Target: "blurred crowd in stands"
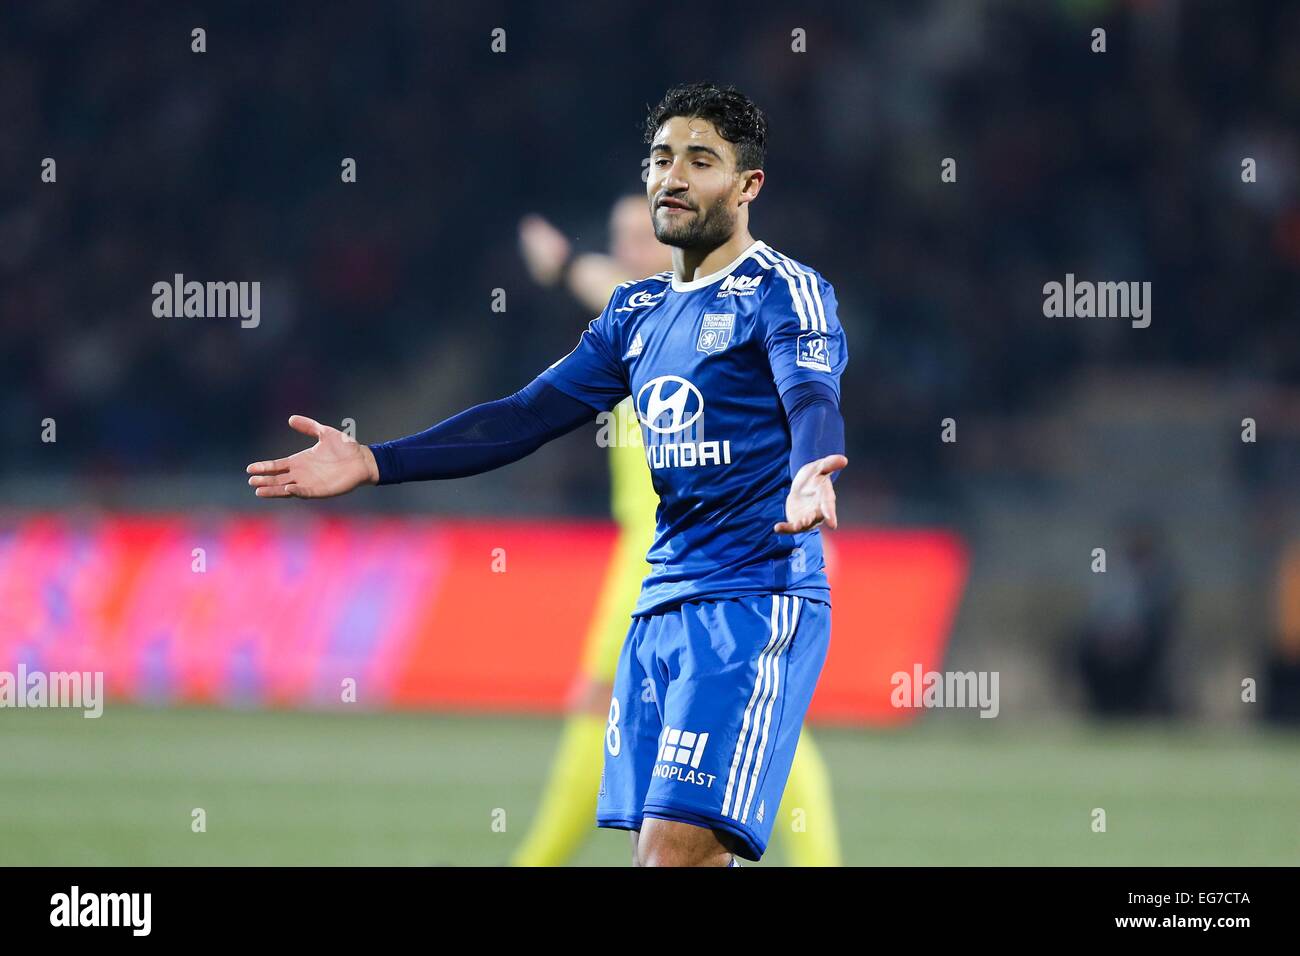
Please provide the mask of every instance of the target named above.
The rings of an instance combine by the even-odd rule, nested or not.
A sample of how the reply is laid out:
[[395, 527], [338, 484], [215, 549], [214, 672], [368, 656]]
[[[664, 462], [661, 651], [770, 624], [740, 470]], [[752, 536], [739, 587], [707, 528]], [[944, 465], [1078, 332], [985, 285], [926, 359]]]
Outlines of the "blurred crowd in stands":
[[[845, 385], [850, 457], [882, 492], [941, 497], [954, 486], [954, 460], [934, 438], [943, 417], [1016, 415], [1049, 401], [1073, 372], [1100, 365], [1174, 365], [1263, 381], [1300, 382], [1300, 43], [1300, 7], [1283, 3], [983, 4], [950, 1], [809, 8], [679, 4], [648, 20], [631, 5], [589, 3], [560, 15], [524, 3], [491, 9], [406, 3], [372, 17], [347, 6], [233, 4], [199, 15], [178, 5], [131, 13], [73, 0], [0, 11], [0, 419], [9, 468], [116, 474], [138, 468], [221, 469], [289, 436], [282, 422], [294, 410], [334, 421], [378, 391], [419, 395], [390, 420], [362, 422], [361, 437], [380, 441], [517, 388], [568, 347], [589, 315], [527, 283], [514, 240], [519, 216], [540, 210], [582, 247], [602, 248], [609, 201], [639, 185], [642, 115], [672, 82], [706, 78], [738, 84], [770, 115], [769, 181], [753, 213], [753, 233], [835, 283], [853, 355]], [[1041, 286], [1070, 272], [1083, 278], [1152, 281], [1154, 323], [1140, 332], [1119, 321], [1044, 319]], [[155, 319], [150, 286], [177, 273], [193, 279], [262, 282], [262, 322], [255, 330], [217, 319]], [[37, 422], [51, 416], [60, 424], [58, 453], [41, 447]], [[957, 183], [939, 182], [943, 158], [957, 159]], [[340, 182], [342, 158], [357, 159], [357, 183]], [[39, 181], [42, 158], [57, 160], [57, 183]], [[1257, 160], [1257, 183], [1241, 182], [1242, 157]], [[1094, 25], [1107, 27], [1107, 52], [1092, 53]], [[206, 29], [206, 53], [191, 52], [193, 26]], [[505, 28], [506, 53], [491, 52], [492, 27]], [[791, 53], [793, 29], [806, 30], [807, 53]], [[507, 311], [493, 312], [493, 290], [506, 290]]]
[[[580, 251], [605, 249], [610, 202], [641, 187], [643, 115], [671, 84], [704, 79], [737, 84], [769, 114], [768, 180], [750, 221], [754, 236], [817, 269], [835, 285], [853, 357], [843, 387], [851, 466], [840, 485], [861, 500], [961, 501], [971, 462], [936, 440], [942, 419], [1010, 421], [1053, 405], [1073, 378], [1099, 370], [1183, 372], [1232, 386], [1300, 388], [1300, 5], [1281, 2], [923, 2], [811, 5], [780, 3], [631, 5], [429, 4], [412, 1], [367, 11], [350, 4], [156, 5], [134, 11], [77, 0], [0, 8], [0, 478], [226, 475], [242, 489], [243, 463], [297, 447], [284, 419], [295, 411], [337, 424], [351, 416], [363, 442], [392, 438], [516, 389], [569, 348], [590, 316], [567, 295], [530, 283], [516, 243], [520, 217], [541, 213]], [[1114, 573], [1092, 597], [1066, 653], [1095, 711], [1168, 710], [1162, 689], [1183, 588], [1156, 524], [1131, 524]], [[540, 513], [607, 514], [602, 451], [587, 440], [484, 479], [477, 487]], [[1151, 282], [1153, 324], [1137, 331], [1122, 319], [1045, 319], [1041, 287], [1070, 273], [1082, 279]], [[154, 317], [152, 286], [179, 273], [192, 280], [261, 282], [261, 322]], [[1271, 657], [1276, 686], [1300, 686], [1300, 555], [1279, 523], [1265, 558], [1277, 594]], [[1236, 478], [1255, 501], [1287, 503], [1300, 459], [1300, 407], [1273, 409], [1293, 434], [1242, 448]], [[1001, 473], [1029, 474], [1034, 462], [999, 448]], [[57, 444], [39, 441], [45, 420], [57, 422]], [[343, 159], [356, 159], [356, 183], [341, 181]], [[941, 162], [956, 160], [956, 182], [941, 182]], [[55, 182], [41, 181], [44, 159], [55, 159]]]

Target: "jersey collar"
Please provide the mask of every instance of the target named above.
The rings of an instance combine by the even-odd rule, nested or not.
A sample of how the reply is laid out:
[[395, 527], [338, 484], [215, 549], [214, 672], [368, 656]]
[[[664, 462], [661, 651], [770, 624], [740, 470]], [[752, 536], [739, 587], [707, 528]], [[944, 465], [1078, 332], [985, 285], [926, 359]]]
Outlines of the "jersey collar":
[[714, 283], [731, 273], [746, 259], [757, 250], [766, 246], [762, 241], [757, 239], [731, 262], [719, 270], [711, 274], [686, 282], [679, 281], [674, 273], [671, 281], [673, 292], [688, 292], [698, 290]]

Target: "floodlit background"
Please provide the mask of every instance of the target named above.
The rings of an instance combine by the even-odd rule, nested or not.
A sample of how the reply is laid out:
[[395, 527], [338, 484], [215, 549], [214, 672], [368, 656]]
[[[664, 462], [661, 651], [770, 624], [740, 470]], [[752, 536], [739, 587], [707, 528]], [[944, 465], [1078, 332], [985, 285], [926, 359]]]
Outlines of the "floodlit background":
[[[284, 422], [295, 411], [385, 441], [515, 390], [568, 350], [591, 314], [566, 294], [533, 285], [517, 250], [520, 217], [544, 214], [582, 251], [605, 250], [610, 204], [641, 189], [643, 115], [675, 83], [704, 79], [739, 85], [769, 116], [768, 181], [752, 212], [751, 232], [834, 283], [852, 357], [842, 385], [850, 466], [840, 479], [832, 654], [811, 716], [832, 774], [847, 864], [1292, 864], [1300, 863], [1300, 501], [1300, 7], [1285, 3], [1144, 2], [580, 3], [102, 5], [67, 0], [0, 9], [0, 672], [103, 670], [110, 698], [99, 720], [60, 710], [0, 709], [0, 864], [503, 864], [533, 816], [611, 544], [607, 453], [584, 428], [511, 467], [475, 479], [368, 489], [334, 502], [259, 501], [245, 483], [244, 464], [303, 446]], [[904, 711], [889, 705], [890, 674], [912, 667], [999, 673], [1000, 713]], [[152, 285], [181, 273], [188, 280], [261, 282], [261, 320], [154, 317]], [[1078, 280], [1151, 282], [1151, 320], [1045, 317], [1043, 285]], [[594, 831], [574, 863], [625, 863], [626, 836]], [[357, 703], [339, 701], [342, 680], [357, 681]], [[191, 833], [192, 809], [207, 811], [207, 833]], [[357, 182], [340, 181], [343, 158], [357, 160]], [[191, 52], [193, 28], [206, 29], [206, 53]]]

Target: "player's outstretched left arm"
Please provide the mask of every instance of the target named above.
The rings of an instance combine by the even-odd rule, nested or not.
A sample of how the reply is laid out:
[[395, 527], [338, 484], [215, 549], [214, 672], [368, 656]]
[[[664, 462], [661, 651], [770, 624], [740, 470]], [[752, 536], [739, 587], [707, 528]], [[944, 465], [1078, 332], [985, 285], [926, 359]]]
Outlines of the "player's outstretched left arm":
[[833, 482], [839, 471], [847, 466], [844, 424], [840, 409], [839, 380], [847, 362], [848, 352], [843, 329], [838, 320], [836, 296], [830, 283], [794, 264], [775, 273], [787, 281], [773, 283], [763, 304], [770, 323], [765, 340], [770, 366], [787, 418], [791, 444], [789, 466], [792, 482], [785, 504], [786, 520], [773, 525], [777, 534], [793, 534], [808, 531], [823, 524], [832, 529], [837, 528], [836, 503]]
[[789, 465], [793, 480], [785, 503], [786, 521], [774, 524], [774, 532], [781, 534], [793, 534], [810, 530], [824, 523], [829, 529], [837, 528], [836, 501], [833, 483], [838, 474], [849, 463], [845, 454], [844, 424], [836, 392], [823, 382], [803, 382], [790, 387], [782, 396], [790, 431], [791, 447]]
[[802, 465], [794, 478], [786, 502], [786, 521], [777, 523], [773, 528], [777, 533], [792, 534], [812, 529], [824, 523], [830, 529], [837, 529], [836, 502], [832, 476], [847, 465], [849, 460], [842, 454], [831, 454]]

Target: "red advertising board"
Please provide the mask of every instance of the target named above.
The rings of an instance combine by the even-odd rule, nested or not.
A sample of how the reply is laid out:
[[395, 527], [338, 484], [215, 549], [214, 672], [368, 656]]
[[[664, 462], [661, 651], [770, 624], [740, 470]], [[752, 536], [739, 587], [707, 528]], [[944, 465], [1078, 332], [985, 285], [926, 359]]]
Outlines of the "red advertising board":
[[[601, 523], [437, 520], [408, 518], [115, 516], [78, 520], [36, 514], [0, 526], [0, 670], [103, 671], [109, 697], [145, 702], [287, 707], [336, 707], [344, 680], [354, 681], [358, 706], [552, 712], [563, 708], [614, 542], [614, 526]], [[966, 552], [960, 540], [947, 532], [843, 530], [830, 534], [833, 616], [831, 648], [809, 719], [890, 724], [914, 713], [889, 706], [892, 673], [940, 667], [966, 576]]]

